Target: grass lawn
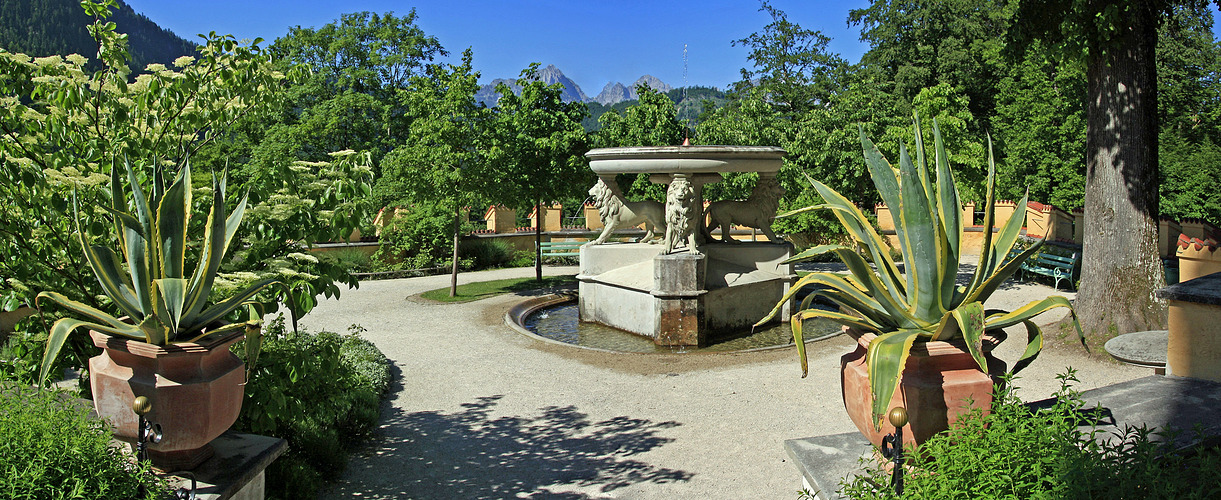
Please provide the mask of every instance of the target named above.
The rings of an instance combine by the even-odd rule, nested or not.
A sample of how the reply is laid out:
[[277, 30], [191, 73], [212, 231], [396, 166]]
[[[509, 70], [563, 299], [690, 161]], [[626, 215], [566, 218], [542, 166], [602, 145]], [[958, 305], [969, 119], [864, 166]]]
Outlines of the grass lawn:
[[458, 285], [456, 297], [449, 297], [449, 286], [421, 293], [422, 298], [440, 302], [468, 302], [507, 293], [554, 287], [577, 282], [574, 275], [544, 277], [542, 281], [536, 281], [534, 277], [496, 280], [464, 284]]

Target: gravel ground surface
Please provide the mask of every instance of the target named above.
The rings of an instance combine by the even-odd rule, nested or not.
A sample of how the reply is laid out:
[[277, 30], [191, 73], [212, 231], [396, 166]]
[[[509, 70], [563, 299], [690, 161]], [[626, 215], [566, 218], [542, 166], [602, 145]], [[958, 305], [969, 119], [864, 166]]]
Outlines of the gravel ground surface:
[[[366, 335], [394, 362], [395, 380], [374, 442], [354, 457], [339, 484], [323, 498], [467, 498], [796, 499], [801, 479], [781, 447], [786, 439], [854, 431], [843, 408], [839, 385], [839, 359], [854, 343], [844, 335], [809, 345], [810, 375], [802, 379], [794, 347], [751, 353], [667, 355], [602, 353], [547, 343], [517, 333], [502, 322], [507, 309], [525, 299], [523, 295], [508, 295], [460, 304], [433, 304], [414, 296], [424, 291], [449, 285], [449, 275], [362, 283], [358, 290], [344, 291], [340, 300], [326, 300], [301, 321], [306, 328], [344, 332], [353, 322], [367, 329]], [[1151, 370], [1116, 364], [1103, 353], [1087, 354], [1078, 347], [1049, 348], [1020, 376], [1020, 393], [1027, 401], [1048, 397], [1058, 386], [1054, 376], [1069, 366], [1077, 368], [1082, 390], [1149, 375]], [[1044, 285], [1007, 283], [986, 306], [1009, 309], [1054, 294], [1073, 295]], [[463, 273], [461, 283], [533, 275], [533, 268]], [[547, 275], [576, 274], [576, 267], [550, 267]], [[1038, 318], [1043, 325], [1064, 316], [1057, 312]], [[831, 268], [826, 263], [807, 268]]]

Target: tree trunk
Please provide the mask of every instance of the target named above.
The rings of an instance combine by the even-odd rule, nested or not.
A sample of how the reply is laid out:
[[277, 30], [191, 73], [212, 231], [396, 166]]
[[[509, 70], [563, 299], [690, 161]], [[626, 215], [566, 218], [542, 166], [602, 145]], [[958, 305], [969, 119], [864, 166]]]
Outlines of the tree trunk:
[[535, 233], [536, 239], [536, 281], [540, 282], [542, 281], [541, 242], [541, 232], [544, 219], [540, 200], [536, 205], [536, 229]]
[[1087, 71], [1088, 88], [1087, 169], [1084, 205], [1085, 229], [1080, 289], [1075, 304], [1083, 329], [1093, 343], [1127, 332], [1164, 328], [1167, 318], [1165, 302], [1154, 297], [1154, 291], [1166, 285], [1157, 249], [1158, 191], [1157, 97], [1155, 55], [1157, 14], [1147, 1], [1138, 1], [1107, 49], [1090, 55]]
[[461, 220], [461, 205], [455, 208], [455, 215], [453, 235], [452, 260], [452, 266], [450, 292], [450, 297], [455, 297], [457, 294], [457, 280], [459, 268], [459, 251]]

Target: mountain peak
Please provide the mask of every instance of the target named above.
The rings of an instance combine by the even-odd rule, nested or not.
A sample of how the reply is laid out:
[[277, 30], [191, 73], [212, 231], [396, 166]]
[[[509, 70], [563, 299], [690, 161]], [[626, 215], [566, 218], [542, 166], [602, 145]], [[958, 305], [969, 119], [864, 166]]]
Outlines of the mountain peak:
[[[587, 102], [591, 100], [575, 82], [569, 78], [557, 67], [553, 64], [549, 64], [536, 73], [537, 79], [547, 85], [558, 83], [563, 87], [562, 98], [565, 102]], [[474, 99], [485, 104], [494, 105], [499, 96], [495, 91], [496, 83], [506, 82], [516, 94], [520, 92], [520, 86], [516, 84], [516, 79], [510, 80], [496, 79], [491, 84], [482, 86], [476, 94]]]
[[642, 84], [647, 84], [652, 89], [660, 93], [666, 93], [673, 89], [671, 86], [663, 82], [658, 78], [647, 74], [642, 76], [631, 85], [630, 90], [632, 95], [631, 99], [636, 99], [636, 88]]
[[616, 103], [631, 99], [631, 92], [622, 83], [616, 82], [608, 82], [597, 96], [592, 100], [606, 106], [610, 106]]

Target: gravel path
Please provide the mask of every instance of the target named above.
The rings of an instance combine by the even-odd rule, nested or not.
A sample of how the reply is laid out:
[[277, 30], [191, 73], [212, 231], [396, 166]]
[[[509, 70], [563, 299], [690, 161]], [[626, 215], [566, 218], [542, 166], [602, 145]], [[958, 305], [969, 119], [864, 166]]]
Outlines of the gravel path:
[[[809, 345], [810, 375], [802, 380], [794, 348], [742, 354], [643, 355], [598, 353], [541, 342], [514, 332], [502, 322], [505, 312], [524, 297], [508, 295], [463, 304], [432, 304], [412, 296], [448, 284], [448, 276], [366, 282], [357, 290], [344, 291], [341, 300], [326, 300], [301, 321], [308, 328], [343, 332], [355, 322], [367, 329], [366, 335], [394, 362], [395, 381], [374, 443], [353, 458], [340, 483], [323, 498], [619, 498], [794, 499], [801, 480], [781, 447], [785, 439], [854, 431], [842, 405], [839, 386], [839, 357], [850, 350], [851, 340], [842, 336]], [[1078, 369], [1082, 390], [1148, 375], [1148, 370], [1125, 366], [1071, 349], [1049, 349], [1021, 375], [1021, 394], [1029, 401], [1047, 396], [1058, 387], [1053, 376], [1069, 365]], [[1009, 284], [987, 306], [1009, 308], [1058, 292], [1042, 285]], [[534, 269], [508, 269], [460, 275], [461, 283], [532, 275]], [[576, 267], [546, 268], [548, 275], [575, 274]], [[1059, 314], [1040, 318], [1041, 324], [1059, 319]]]

